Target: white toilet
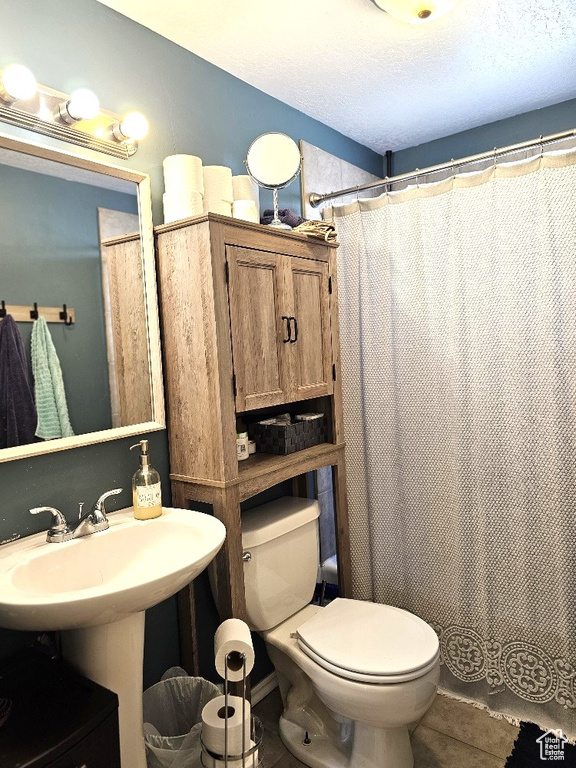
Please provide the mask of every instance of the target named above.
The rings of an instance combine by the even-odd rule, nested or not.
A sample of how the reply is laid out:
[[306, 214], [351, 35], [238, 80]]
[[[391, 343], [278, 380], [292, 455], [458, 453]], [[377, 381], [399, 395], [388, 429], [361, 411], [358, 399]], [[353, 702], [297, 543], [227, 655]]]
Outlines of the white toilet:
[[302, 762], [313, 768], [411, 768], [414, 764], [407, 726], [422, 717], [435, 699], [439, 675], [439, 645], [437, 636], [429, 625], [411, 613], [394, 607], [362, 601], [338, 598], [325, 607], [309, 604], [314, 591], [318, 564], [318, 503], [314, 500], [286, 497], [242, 513], [242, 537], [245, 565], [244, 572], [248, 622], [265, 640], [270, 658], [276, 668], [285, 709], [280, 719], [280, 735], [288, 750]]

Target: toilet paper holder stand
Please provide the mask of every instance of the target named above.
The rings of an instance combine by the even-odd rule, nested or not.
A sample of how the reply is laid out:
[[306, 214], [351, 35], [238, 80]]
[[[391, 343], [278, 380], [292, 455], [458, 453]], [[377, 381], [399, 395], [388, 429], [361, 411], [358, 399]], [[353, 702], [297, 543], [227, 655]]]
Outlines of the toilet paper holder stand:
[[[201, 736], [202, 751], [201, 761], [204, 768], [261, 768], [262, 760], [259, 751], [262, 745], [263, 735], [263, 729], [260, 720], [255, 716], [251, 714], [250, 723], [250, 736], [248, 746], [246, 742], [246, 729], [243, 725], [246, 721], [246, 694], [247, 660], [245, 654], [234, 651], [226, 655], [226, 662], [224, 666], [224, 712], [222, 716], [224, 720], [224, 755], [217, 754], [207, 748]], [[228, 755], [228, 725], [229, 717], [234, 713], [234, 709], [229, 706], [229, 686], [228, 673], [229, 667], [240, 669], [239, 661], [242, 669], [242, 749], [239, 755]], [[249, 746], [251, 741], [254, 746]]]

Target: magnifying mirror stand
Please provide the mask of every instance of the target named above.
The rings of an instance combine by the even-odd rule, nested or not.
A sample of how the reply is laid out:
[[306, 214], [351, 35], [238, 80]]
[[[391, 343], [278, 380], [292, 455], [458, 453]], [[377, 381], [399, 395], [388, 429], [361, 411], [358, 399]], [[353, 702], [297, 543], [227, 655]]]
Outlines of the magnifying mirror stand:
[[279, 217], [278, 210], [278, 192], [277, 188], [273, 188], [273, 210], [274, 212], [273, 219], [268, 226], [280, 229], [290, 230], [293, 228], [287, 224], [282, 222]]

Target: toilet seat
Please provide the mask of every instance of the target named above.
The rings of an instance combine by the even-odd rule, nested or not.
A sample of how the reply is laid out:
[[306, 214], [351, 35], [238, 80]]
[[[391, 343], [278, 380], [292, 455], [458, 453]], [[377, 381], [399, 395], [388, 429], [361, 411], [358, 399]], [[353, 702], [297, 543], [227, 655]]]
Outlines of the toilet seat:
[[339, 676], [351, 680], [375, 684], [390, 684], [404, 682], [423, 676], [437, 664], [439, 656], [439, 643], [436, 633], [426, 622], [405, 610], [385, 605], [349, 599], [338, 598], [306, 621], [297, 630], [297, 640], [302, 651], [322, 667]]

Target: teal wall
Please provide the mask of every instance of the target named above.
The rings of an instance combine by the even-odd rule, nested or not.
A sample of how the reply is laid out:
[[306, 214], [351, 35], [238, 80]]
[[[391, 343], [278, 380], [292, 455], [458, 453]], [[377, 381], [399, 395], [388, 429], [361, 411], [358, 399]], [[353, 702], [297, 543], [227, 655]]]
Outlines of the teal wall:
[[[100, 97], [103, 108], [120, 113], [134, 108], [145, 113], [151, 124], [150, 134], [134, 157], [124, 162], [55, 142], [54, 146], [91, 156], [96, 160], [124, 165], [151, 174], [155, 223], [162, 223], [162, 159], [175, 151], [199, 155], [206, 164], [228, 164], [235, 173], [244, 173], [243, 160], [250, 142], [263, 131], [279, 130], [320, 147], [376, 174], [380, 173], [381, 157], [329, 128], [248, 85], [93, 0], [20, 0], [2, 4], [0, 66], [16, 61], [32, 68], [39, 82], [68, 93], [80, 86], [91, 87]], [[136, 439], [130, 438], [0, 465], [0, 541], [17, 534], [28, 535], [45, 527], [46, 521], [28, 515], [28, 509], [43, 503], [57, 506], [70, 516], [75, 514], [78, 499], [92, 502], [104, 489], [123, 487], [125, 493], [110, 502], [110, 510], [131, 504], [129, 489], [136, 459], [127, 449]], [[174, 598], [147, 612], [145, 674], [146, 685], [155, 681], [169, 666], [179, 663], [176, 604]], [[170, 503], [167, 443], [165, 431], [150, 435], [152, 461], [162, 475], [164, 504]], [[20, 633], [0, 631], [0, 657], [30, 639]], [[298, 186], [296, 182], [281, 193], [281, 205], [298, 206]], [[0, 124], [0, 131], [22, 136], [26, 133]], [[48, 144], [49, 140], [34, 134], [27, 134], [33, 142]]]
[[480, 153], [491, 151], [496, 147], [504, 147], [544, 136], [575, 129], [576, 125], [576, 99], [554, 105], [456, 134], [394, 153], [393, 160], [393, 174], [399, 174]]
[[[111, 412], [102, 285], [98, 207], [137, 214], [138, 208], [135, 185], [134, 196], [0, 164], [0, 262], [1, 268], [0, 299], [11, 305], [61, 306], [65, 303], [76, 310], [76, 323], [69, 327], [54, 322], [49, 328], [62, 368], [71, 425], [76, 434], [111, 428]], [[19, 323], [19, 329], [29, 355], [32, 322]]]

